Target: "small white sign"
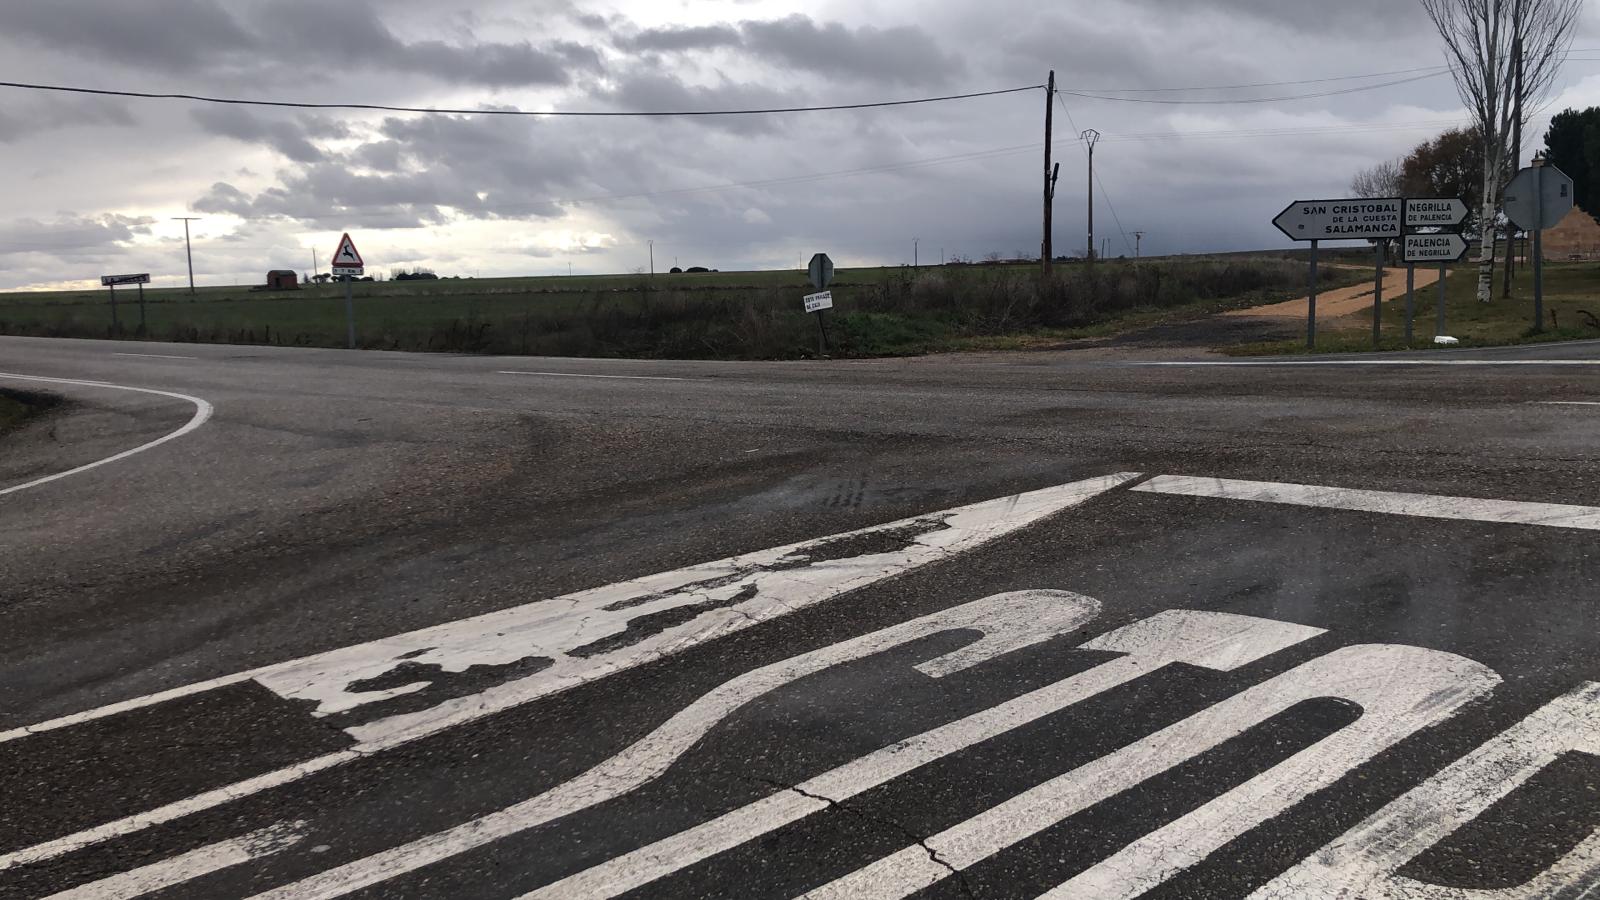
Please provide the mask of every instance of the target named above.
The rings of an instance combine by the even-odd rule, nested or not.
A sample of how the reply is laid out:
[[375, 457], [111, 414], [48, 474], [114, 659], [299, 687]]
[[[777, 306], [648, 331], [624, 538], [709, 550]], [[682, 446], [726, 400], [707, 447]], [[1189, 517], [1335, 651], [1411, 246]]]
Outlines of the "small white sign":
[[332, 275], [336, 277], [342, 277], [346, 276], [355, 277], [359, 277], [363, 275], [364, 271], [364, 267], [347, 267], [336, 266], [332, 268]]
[[1468, 215], [1468, 210], [1465, 202], [1457, 198], [1421, 198], [1406, 200], [1405, 213], [1407, 228], [1453, 228], [1463, 225]]
[[1452, 233], [1406, 235], [1404, 239], [1403, 261], [1407, 263], [1447, 263], [1460, 261], [1466, 254], [1469, 248], [1468, 242], [1459, 234]]
[[102, 286], [111, 286], [133, 284], [149, 284], [151, 279], [149, 273], [141, 273], [137, 274], [113, 275], [101, 276]]
[[831, 291], [822, 291], [822, 292], [805, 295], [803, 299], [806, 313], [811, 313], [833, 308], [833, 302]]

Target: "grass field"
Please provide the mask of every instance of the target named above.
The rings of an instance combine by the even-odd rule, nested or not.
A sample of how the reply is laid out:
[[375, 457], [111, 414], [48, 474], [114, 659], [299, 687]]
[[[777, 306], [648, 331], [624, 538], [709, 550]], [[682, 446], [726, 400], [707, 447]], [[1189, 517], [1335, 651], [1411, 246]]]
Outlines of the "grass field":
[[[767, 271], [645, 276], [632, 275], [355, 283], [358, 344], [365, 348], [517, 354], [678, 358], [801, 358], [817, 354], [817, 323], [801, 310], [800, 297], [811, 290], [802, 271]], [[903, 355], [943, 350], [1018, 346], [1114, 329], [1119, 321], [1140, 322], [1159, 315], [1198, 315], [1286, 299], [1303, 290], [1304, 266], [1284, 259], [1231, 257], [1065, 264], [1046, 282], [1033, 266], [964, 266], [840, 270], [831, 286], [837, 304], [827, 320], [835, 356]], [[333, 285], [274, 293], [228, 288], [147, 291], [142, 316], [134, 291], [119, 290], [115, 324], [106, 291], [0, 294], [0, 334], [338, 347], [345, 345], [344, 287]], [[1326, 283], [1340, 284], [1351, 275], [1330, 268]]]
[[[1533, 331], [1533, 282], [1531, 268], [1525, 267], [1515, 276], [1512, 299], [1501, 299], [1501, 275], [1496, 271], [1494, 301], [1485, 305], [1476, 301], [1477, 265], [1465, 263], [1451, 268], [1446, 281], [1446, 322], [1443, 334], [1458, 338], [1461, 347], [1482, 347], [1600, 337], [1600, 264], [1591, 263], [1547, 263], [1545, 267], [1544, 330]], [[1405, 312], [1404, 294], [1384, 300], [1381, 330], [1381, 350], [1433, 349], [1436, 332], [1436, 292], [1433, 286], [1417, 292], [1412, 342], [1404, 340]], [[1357, 352], [1373, 350], [1370, 312], [1319, 323], [1317, 352]], [[1308, 352], [1302, 339], [1218, 348], [1231, 355], [1270, 355]]]

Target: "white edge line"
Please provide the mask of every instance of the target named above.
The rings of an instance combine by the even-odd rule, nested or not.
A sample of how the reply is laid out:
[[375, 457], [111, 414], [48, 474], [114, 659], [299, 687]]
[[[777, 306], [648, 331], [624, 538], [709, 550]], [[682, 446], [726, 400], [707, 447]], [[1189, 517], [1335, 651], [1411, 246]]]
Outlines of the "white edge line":
[[1600, 406], [1600, 401], [1531, 401], [1532, 405], [1581, 406]]
[[195, 360], [199, 357], [190, 356], [170, 355], [137, 353], [125, 352], [113, 352], [113, 356], [163, 359], [174, 360]]
[[1464, 360], [1453, 359], [1314, 359], [1310, 360], [1250, 360], [1228, 361], [1206, 360], [1184, 361], [1139, 361], [1122, 364], [1134, 367], [1303, 367], [1326, 366], [1600, 366], [1600, 360], [1568, 359]]
[[1347, 510], [1368, 513], [1600, 531], [1600, 507], [1380, 491], [1299, 484], [1167, 475], [1162, 475], [1130, 489], [1135, 492]]
[[500, 371], [496, 374], [531, 376], [585, 378], [631, 380], [659, 380], [676, 381], [699, 380], [684, 377], [615, 375], [572, 373], [524, 371]]
[[187, 401], [195, 405], [195, 414], [184, 426], [162, 437], [106, 458], [18, 485], [0, 489], [0, 497], [36, 487], [131, 457], [186, 435], [204, 425], [215, 412], [212, 404], [203, 399], [186, 394], [93, 381], [42, 377], [0, 372], [0, 378], [37, 382], [102, 388], [149, 394]]
[[171, 858], [50, 895], [44, 900], [128, 900], [194, 880], [221, 870], [279, 853], [303, 841], [307, 823], [302, 820], [289, 823], [282, 823], [239, 837], [195, 849]]

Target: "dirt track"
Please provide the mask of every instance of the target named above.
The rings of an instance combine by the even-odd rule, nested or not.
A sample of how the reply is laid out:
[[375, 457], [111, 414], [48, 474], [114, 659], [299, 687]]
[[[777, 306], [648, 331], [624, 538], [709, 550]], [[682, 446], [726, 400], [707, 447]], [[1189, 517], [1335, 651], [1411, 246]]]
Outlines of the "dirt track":
[[[1318, 320], [1328, 320], [1371, 310], [1373, 287], [1371, 283], [1365, 283], [1318, 294]], [[1308, 313], [1309, 297], [1304, 297], [1280, 303], [1224, 313], [1224, 317], [1253, 318], [1283, 318], [1304, 319]], [[1406, 273], [1403, 267], [1385, 269], [1384, 296], [1390, 298], [1403, 295], [1406, 282]], [[1417, 268], [1415, 285], [1418, 289], [1435, 284], [1439, 278], [1437, 268]]]

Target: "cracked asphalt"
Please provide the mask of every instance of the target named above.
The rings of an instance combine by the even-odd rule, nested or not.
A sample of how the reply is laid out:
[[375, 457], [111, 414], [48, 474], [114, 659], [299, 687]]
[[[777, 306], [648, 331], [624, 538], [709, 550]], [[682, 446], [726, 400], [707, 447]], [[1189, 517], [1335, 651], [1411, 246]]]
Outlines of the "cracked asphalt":
[[[1540, 363], [1600, 360], [1600, 342], [1425, 357], [1524, 365], [1227, 367], [1142, 365], [1183, 356], [1124, 348], [831, 363], [736, 363], [539, 359], [0, 338], [0, 373], [158, 389], [203, 398], [216, 412], [200, 429], [144, 453], [0, 498], [0, 732], [378, 639], [746, 554], [902, 521], [903, 527], [838, 540], [805, 558], [649, 587], [600, 609], [628, 614], [627, 630], [586, 646], [596, 664], [679, 627], [695, 634], [640, 663], [381, 752], [356, 743], [345, 728], [481, 693], [549, 667], [542, 652], [445, 672], [420, 650], [349, 691], [399, 691], [382, 702], [326, 715], [251, 678], [0, 743], [0, 897], [246, 897], [285, 888], [280, 897], [801, 897], [912, 846], [941, 872], [879, 882], [859, 896], [1038, 897], [1150, 845], [1132, 878], [1161, 873], [1133, 897], [1247, 897], [1550, 702], [1600, 677], [1594, 531], [1112, 489], [987, 542], [820, 601], [753, 616], [745, 571], [796, 578], [884, 558], [939, 535], [947, 510], [1121, 472], [1600, 507], [1600, 366]], [[1499, 681], [1461, 710], [1337, 771], [1330, 784], [1258, 822], [1213, 804], [1361, 719], [1364, 708], [1334, 691], [1262, 720], [1100, 802], [1031, 825], [990, 853], [941, 835], [990, 809], [1338, 649], [1374, 645], [1415, 647], [1481, 662]], [[832, 664], [747, 697], [638, 788], [335, 894], [289, 887], [545, 796], [633, 746], [650, 752], [698, 701], [736, 678], [985, 598], [1025, 591], [1071, 592], [1099, 602], [1093, 620], [936, 678], [917, 667], [974, 643], [974, 630], [944, 630]], [[1304, 625], [1322, 632], [1227, 669], [1175, 662], [841, 798], [801, 787], [827, 771], [1102, 666], [1119, 655], [1084, 643], [1177, 609]], [[1395, 876], [1442, 889], [1512, 890], [1547, 872], [1578, 872], [1600, 819], [1600, 759], [1565, 747], [1536, 772], [1398, 868]], [[170, 434], [195, 413], [189, 402], [87, 384], [28, 383], [72, 401], [0, 442], [0, 491]], [[330, 753], [348, 763], [65, 849], [26, 856], [32, 849]], [[651, 861], [645, 851], [786, 792], [822, 808], [734, 833], [727, 848]], [[1178, 824], [1204, 821], [1225, 841], [1188, 853]], [[163, 864], [195, 852], [215, 867], [176, 882]], [[584, 608], [550, 608], [548, 629], [582, 634]], [[701, 616], [744, 616], [727, 634], [694, 629]], [[166, 872], [134, 894], [117, 877]], [[224, 842], [245, 838], [242, 861], [224, 865]], [[1076, 885], [1058, 896], [1116, 896]], [[114, 356], [128, 350], [193, 359]]]

